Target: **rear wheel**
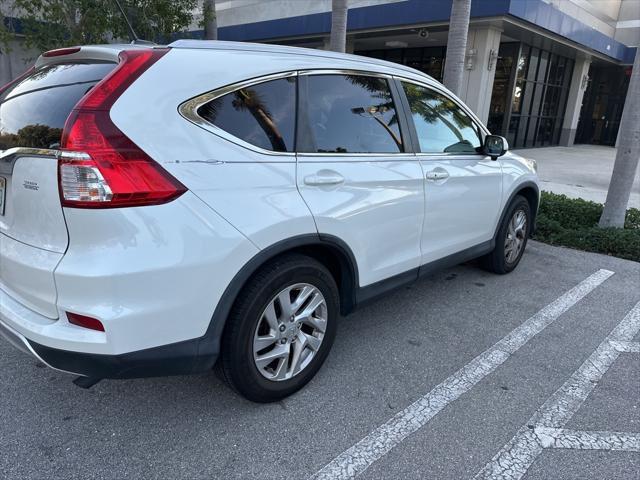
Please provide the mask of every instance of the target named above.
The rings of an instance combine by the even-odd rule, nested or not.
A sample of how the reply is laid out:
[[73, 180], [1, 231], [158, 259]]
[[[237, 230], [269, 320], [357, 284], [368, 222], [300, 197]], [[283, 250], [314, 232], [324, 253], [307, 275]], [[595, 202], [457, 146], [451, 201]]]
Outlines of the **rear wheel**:
[[508, 209], [497, 234], [495, 247], [493, 251], [481, 259], [483, 267], [498, 274], [503, 274], [508, 273], [515, 269], [519, 262], [524, 252], [530, 232], [531, 224], [531, 209], [527, 200], [518, 194], [514, 199]]
[[321, 264], [312, 258], [297, 254], [289, 254], [273, 261], [261, 269], [242, 290], [227, 323], [222, 346], [222, 369], [226, 379], [237, 391], [250, 400], [258, 402], [269, 402], [278, 400], [295, 392], [311, 380], [326, 359], [334, 339], [339, 308], [338, 289], [329, 271]]

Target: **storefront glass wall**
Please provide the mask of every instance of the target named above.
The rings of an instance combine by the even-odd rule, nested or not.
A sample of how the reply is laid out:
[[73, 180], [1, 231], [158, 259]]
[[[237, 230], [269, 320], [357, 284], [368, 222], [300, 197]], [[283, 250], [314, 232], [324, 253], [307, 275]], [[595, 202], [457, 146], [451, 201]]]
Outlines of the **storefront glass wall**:
[[[496, 134], [505, 135], [507, 130], [514, 89], [515, 77], [514, 72], [518, 59], [520, 43], [501, 43], [499, 50], [499, 55], [497, 60], [489, 114], [487, 125], [490, 131]], [[512, 138], [508, 140], [512, 143]]]
[[597, 144], [615, 146], [620, 122], [631, 74], [631, 67], [614, 66], [590, 65], [588, 85], [585, 92], [575, 142], [580, 143]]
[[[557, 145], [559, 141], [574, 62], [569, 58], [544, 50], [517, 42], [504, 42], [500, 47], [491, 99], [488, 128], [494, 133], [506, 136], [511, 146], [519, 148]], [[358, 51], [355, 54], [386, 60], [411, 66], [431, 76], [437, 80], [442, 81], [446, 47], [435, 47]]]
[[573, 65], [573, 60], [550, 52], [526, 45], [522, 45], [516, 72], [516, 78], [507, 136], [515, 147], [534, 147], [553, 145], [558, 145], [560, 137]]
[[529, 45], [514, 43], [503, 43], [500, 48], [490, 110], [489, 129], [494, 132], [500, 132], [506, 136], [511, 146], [521, 148], [557, 145], [559, 142], [573, 67], [573, 60]]

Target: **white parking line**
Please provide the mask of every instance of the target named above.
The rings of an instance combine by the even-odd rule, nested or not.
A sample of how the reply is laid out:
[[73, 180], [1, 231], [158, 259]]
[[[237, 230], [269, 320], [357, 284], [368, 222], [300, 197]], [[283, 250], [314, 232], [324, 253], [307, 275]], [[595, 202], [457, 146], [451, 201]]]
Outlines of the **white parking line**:
[[568, 449], [595, 450], [602, 450], [640, 452], [640, 434], [636, 433], [616, 432], [607, 432], [579, 431], [555, 428], [537, 427], [535, 433], [543, 448]]
[[[503, 479], [514, 480], [522, 477], [549, 441], [548, 437], [540, 437], [539, 433], [547, 433], [553, 429], [561, 429], [573, 416], [609, 368], [624, 350], [620, 350], [616, 347], [631, 342], [633, 338], [640, 330], [640, 301], [633, 308], [583, 364], [578, 368], [567, 382], [555, 392], [516, 434], [474, 478], [479, 479]], [[598, 449], [600, 439], [592, 438], [591, 449]], [[590, 438], [583, 434], [580, 440], [587, 442]], [[616, 442], [622, 442], [620, 437]], [[585, 448], [585, 442], [581, 448]]]
[[602, 269], [597, 271], [520, 325], [487, 350], [475, 358], [428, 393], [403, 410], [337, 457], [314, 475], [313, 479], [342, 479], [353, 478], [365, 471], [369, 466], [384, 456], [407, 437], [425, 425], [445, 407], [470, 389], [508, 359], [515, 352], [554, 321], [561, 315], [610, 277], [614, 272]]
[[640, 353], [640, 342], [611, 342], [617, 350], [624, 353]]

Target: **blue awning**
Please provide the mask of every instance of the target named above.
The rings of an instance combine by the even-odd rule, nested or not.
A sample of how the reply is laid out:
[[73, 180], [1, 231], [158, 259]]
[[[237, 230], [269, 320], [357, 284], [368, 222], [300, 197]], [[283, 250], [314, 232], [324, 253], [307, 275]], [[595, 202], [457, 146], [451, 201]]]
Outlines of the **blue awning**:
[[[472, 2], [471, 18], [480, 18], [510, 16], [551, 32], [623, 63], [632, 63], [635, 53], [635, 48], [629, 47], [579, 21], [541, 0], [477, 0]], [[415, 0], [407, 0], [402, 2], [353, 8], [349, 10], [347, 29], [353, 31], [393, 27], [401, 27], [425, 23], [444, 22], [449, 20], [451, 3], [443, 1]], [[221, 40], [249, 41], [264, 40], [275, 40], [280, 38], [325, 35], [330, 32], [331, 18], [330, 12], [320, 13], [218, 28], [218, 35]]]

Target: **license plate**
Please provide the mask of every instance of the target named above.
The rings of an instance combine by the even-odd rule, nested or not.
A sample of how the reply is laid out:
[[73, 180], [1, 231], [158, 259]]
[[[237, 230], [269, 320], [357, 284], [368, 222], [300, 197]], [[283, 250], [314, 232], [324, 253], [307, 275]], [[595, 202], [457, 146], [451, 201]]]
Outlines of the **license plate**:
[[0, 177], [0, 215], [4, 215], [5, 209], [6, 186], [6, 178], [2, 177]]

